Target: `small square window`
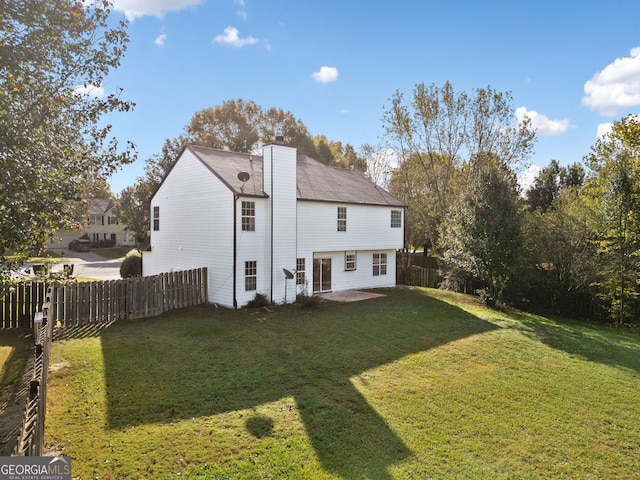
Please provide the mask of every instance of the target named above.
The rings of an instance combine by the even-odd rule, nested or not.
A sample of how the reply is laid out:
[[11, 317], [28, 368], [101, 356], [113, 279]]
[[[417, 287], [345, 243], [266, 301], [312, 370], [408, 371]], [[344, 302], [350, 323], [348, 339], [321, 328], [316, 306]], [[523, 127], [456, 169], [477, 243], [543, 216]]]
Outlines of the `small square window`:
[[345, 270], [348, 271], [352, 271], [356, 270], [356, 252], [354, 251], [347, 251], [349, 252], [345, 252]]

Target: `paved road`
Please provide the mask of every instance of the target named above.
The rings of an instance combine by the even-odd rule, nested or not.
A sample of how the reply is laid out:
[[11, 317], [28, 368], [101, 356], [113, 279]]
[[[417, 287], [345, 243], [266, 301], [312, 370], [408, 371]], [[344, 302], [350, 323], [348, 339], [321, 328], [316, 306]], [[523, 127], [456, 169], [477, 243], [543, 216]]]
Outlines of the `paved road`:
[[[109, 280], [120, 279], [120, 265], [123, 259], [108, 260], [92, 252], [64, 252], [69, 261], [64, 263], [69, 263], [74, 265], [73, 277], [85, 277], [102, 280]], [[61, 271], [63, 268], [63, 263], [53, 265], [52, 271]]]
[[[108, 260], [93, 252], [76, 252], [65, 250], [62, 254], [68, 261], [52, 264], [51, 271], [54, 272], [63, 271], [63, 264], [74, 264], [73, 277], [84, 277], [101, 280], [109, 280], [120, 279], [120, 266], [122, 259]], [[23, 273], [27, 269], [32, 269], [31, 264], [26, 264], [20, 269]]]

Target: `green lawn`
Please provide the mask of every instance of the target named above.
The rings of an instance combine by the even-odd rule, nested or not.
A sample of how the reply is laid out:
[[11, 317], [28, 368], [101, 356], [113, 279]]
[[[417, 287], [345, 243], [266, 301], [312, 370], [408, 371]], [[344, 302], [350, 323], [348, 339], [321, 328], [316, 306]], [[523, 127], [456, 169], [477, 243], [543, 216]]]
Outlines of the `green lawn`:
[[54, 343], [48, 398], [47, 438], [53, 452], [72, 456], [74, 478], [201, 478], [230, 479], [281, 478], [315, 479], [534, 478], [639, 478], [640, 469], [640, 337], [605, 328], [520, 314], [505, 314], [483, 308], [469, 297], [430, 289], [400, 288], [380, 291], [387, 297], [348, 304], [325, 303], [309, 311], [293, 305], [265, 310], [227, 310], [205, 305], [142, 321], [130, 321], [69, 331], [67, 337]]

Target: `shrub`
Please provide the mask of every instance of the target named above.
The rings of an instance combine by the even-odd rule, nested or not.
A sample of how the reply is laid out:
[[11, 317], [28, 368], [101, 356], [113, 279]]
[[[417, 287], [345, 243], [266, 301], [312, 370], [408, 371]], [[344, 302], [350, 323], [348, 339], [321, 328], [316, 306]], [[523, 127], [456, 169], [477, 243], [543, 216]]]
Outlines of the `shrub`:
[[260, 293], [256, 293], [255, 298], [248, 302], [246, 306], [249, 308], [258, 308], [265, 307], [270, 305], [270, 303], [266, 295]]
[[322, 300], [320, 296], [316, 295], [310, 295], [305, 291], [297, 295], [296, 304], [302, 308], [311, 309], [318, 308]]
[[142, 276], [142, 260], [141, 256], [135, 255], [130, 255], [125, 257], [121, 264], [120, 269], [120, 276], [123, 278], [138, 277]]

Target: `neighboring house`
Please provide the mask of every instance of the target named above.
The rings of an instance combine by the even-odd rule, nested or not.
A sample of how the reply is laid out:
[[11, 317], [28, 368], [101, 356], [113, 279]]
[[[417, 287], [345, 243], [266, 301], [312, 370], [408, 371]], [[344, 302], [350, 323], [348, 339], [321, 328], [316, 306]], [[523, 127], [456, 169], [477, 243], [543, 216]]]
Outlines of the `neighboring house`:
[[278, 138], [275, 145], [264, 146], [261, 156], [189, 146], [183, 150], [155, 193], [151, 202], [151, 236], [148, 251], [143, 251], [143, 276], [207, 266], [210, 302], [232, 307], [245, 306], [259, 292], [275, 303], [295, 302], [296, 294], [394, 286], [396, 278], [396, 250], [404, 246], [404, 203], [366, 179], [360, 172], [326, 166], [306, 156], [298, 156], [295, 148], [284, 146]]
[[113, 210], [115, 206], [114, 201], [109, 198], [95, 198], [90, 201], [86, 220], [82, 224], [78, 223], [77, 228], [72, 231], [61, 231], [57, 232], [56, 236], [59, 240], [59, 248], [66, 249], [71, 241], [80, 237], [86, 235], [91, 242], [99, 242], [105, 240], [112, 241], [115, 246], [135, 246], [135, 233], [130, 231], [126, 226], [118, 224]]

